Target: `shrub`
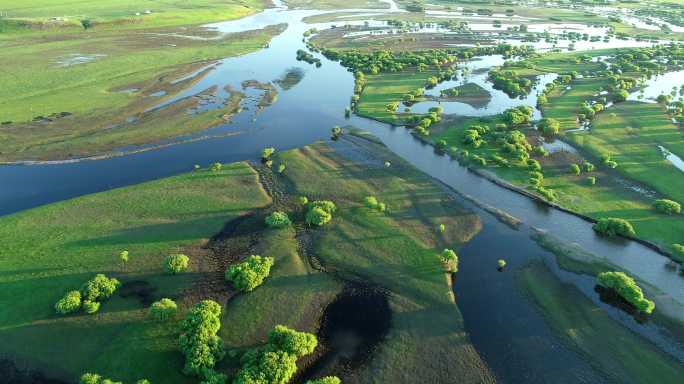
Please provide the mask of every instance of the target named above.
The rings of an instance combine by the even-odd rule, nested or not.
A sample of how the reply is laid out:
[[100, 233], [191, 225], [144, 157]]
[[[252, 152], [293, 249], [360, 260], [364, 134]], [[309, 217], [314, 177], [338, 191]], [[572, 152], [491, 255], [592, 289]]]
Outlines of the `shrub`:
[[129, 252], [126, 250], [125, 250], [120, 253], [119, 258], [122, 262], [123, 263], [125, 263], [129, 261]]
[[177, 254], [173, 255], [170, 255], [165, 258], [164, 263], [164, 267], [167, 272], [174, 274], [178, 273], [183, 272], [188, 268], [189, 261], [189, 257], [185, 255], [181, 254]]
[[589, 185], [595, 185], [597, 181], [597, 178], [593, 176], [588, 176], [586, 180]]
[[334, 202], [322, 200], [324, 201], [315, 201], [310, 204], [309, 209], [305, 216], [305, 220], [307, 224], [321, 226], [326, 224], [331, 221], [333, 212], [334, 213], [336, 209]]
[[79, 384], [122, 384], [122, 382], [116, 381], [109, 379], [103, 377], [97, 374], [89, 373], [85, 373], [80, 377]]
[[268, 160], [275, 152], [275, 148], [271, 147], [267, 147], [262, 150], [262, 159], [264, 160]]
[[86, 282], [81, 288], [81, 297], [83, 301], [101, 301], [107, 299], [113, 295], [116, 290], [120, 285], [120, 282], [114, 278], [108, 278], [103, 274], [97, 274], [94, 278]]
[[210, 170], [213, 172], [219, 172], [222, 168], [222, 164], [217, 162], [212, 164], [211, 163]]
[[197, 376], [205, 375], [208, 370], [212, 370], [215, 364], [222, 359], [225, 353], [222, 339], [217, 334], [221, 325], [220, 319], [221, 311], [221, 306], [216, 302], [209, 300], [204, 300], [194, 306], [188, 313], [186, 317], [181, 324], [181, 334], [179, 337], [179, 346], [186, 359], [183, 372]]
[[503, 269], [506, 265], [507, 264], [505, 260], [503, 259], [498, 259], [497, 261], [497, 265], [499, 269]]
[[149, 380], [145, 379], [141, 379], [137, 381], [136, 380], [136, 384], [151, 384]]
[[282, 351], [257, 351], [246, 354], [243, 366], [237, 374], [233, 381], [233, 384], [287, 384], [296, 372], [297, 368], [296, 362], [297, 357]]
[[55, 309], [57, 313], [62, 315], [66, 314], [73, 313], [79, 310], [81, 306], [81, 292], [74, 290], [66, 293], [55, 305]]
[[225, 279], [233, 283], [233, 285], [239, 290], [248, 292], [251, 291], [262, 284], [266, 277], [270, 274], [270, 270], [274, 263], [274, 259], [270, 257], [262, 257], [258, 255], [253, 255], [248, 258], [244, 262], [230, 266], [225, 273]]
[[546, 136], [554, 136], [560, 134], [560, 124], [558, 120], [551, 118], [543, 118], [537, 125], [538, 129]]
[[278, 167], [278, 173], [283, 173], [285, 171], [286, 167], [286, 165], [284, 164], [279, 164]]
[[454, 272], [458, 272], [458, 257], [454, 250], [448, 249], [444, 249], [440, 255], [440, 259], [444, 266], [447, 271]]
[[164, 321], [172, 317], [176, 314], [177, 310], [177, 306], [175, 302], [168, 298], [163, 298], [155, 302], [151, 305], [148, 311], [148, 316], [153, 319], [157, 321]]
[[571, 164], [569, 170], [570, 168], [570, 172], [575, 175], [579, 175], [581, 173], [581, 169], [580, 169], [579, 165], [575, 164]]
[[334, 376], [329, 376], [318, 379], [308, 381], [304, 384], [340, 384], [342, 383], [340, 379], [338, 377]]
[[88, 314], [92, 314], [97, 313], [99, 309], [101, 304], [99, 302], [86, 300], [87, 301], [83, 301], [83, 307], [84, 311]]
[[266, 217], [265, 222], [269, 227], [276, 228], [280, 228], [285, 227], [291, 224], [291, 221], [286, 213], [279, 211], [275, 211]]
[[377, 208], [377, 207], [379, 203], [376, 198], [375, 196], [367, 196], [364, 200], [364, 204], [368, 207], [373, 209]]
[[297, 357], [301, 357], [312, 353], [318, 344], [316, 337], [312, 334], [304, 332], [299, 332], [282, 325], [278, 325], [269, 333], [268, 340], [269, 345], [276, 350], [283, 351], [289, 354]]
[[389, 161], [386, 161], [384, 164], [385, 167], [388, 168], [392, 165], [391, 164]]
[[445, 224], [439, 224], [438, 229], [440, 233], [444, 233], [446, 231], [446, 227]]
[[619, 218], [601, 218], [595, 225], [594, 223], [593, 229], [600, 234], [611, 237], [618, 235], [632, 237], [634, 237], [636, 234], [631, 224], [626, 220]]
[[299, 203], [302, 205], [307, 205], [309, 201], [307, 197], [305, 196], [300, 196], [299, 199]]
[[661, 213], [670, 214], [677, 214], [681, 213], [681, 205], [674, 201], [667, 199], [659, 199], [655, 201], [654, 206], [657, 211]]
[[598, 284], [602, 286], [613, 290], [620, 296], [628, 302], [635, 306], [641, 312], [648, 314], [652, 313], [655, 307], [655, 303], [645, 298], [642, 290], [637, 284], [634, 279], [622, 272], [603, 272], [598, 275], [597, 280]]
[[541, 165], [538, 160], [530, 159], [528, 160], [527, 161], [527, 165], [529, 170], [534, 171], [540, 172], [542, 169]]
[[594, 171], [595, 167], [594, 164], [584, 161], [586, 162], [583, 162], [582, 166], [585, 172], [590, 172]]

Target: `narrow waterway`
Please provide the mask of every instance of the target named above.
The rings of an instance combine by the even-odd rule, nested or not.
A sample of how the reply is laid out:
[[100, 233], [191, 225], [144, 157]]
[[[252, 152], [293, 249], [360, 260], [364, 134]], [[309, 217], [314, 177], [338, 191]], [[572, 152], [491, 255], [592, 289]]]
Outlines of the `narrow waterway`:
[[[459, 193], [474, 196], [481, 201], [508, 212], [527, 223], [519, 232], [509, 228], [482, 211], [484, 230], [461, 251], [463, 262], [455, 288], [470, 338], [501, 382], [522, 383], [564, 382], [571, 383], [599, 383], [604, 381], [582, 356], [564, 347], [545, 322], [536, 308], [515, 289], [512, 275], [515, 270], [535, 258], [554, 264], [551, 256], [529, 238], [529, 227], [542, 228], [567, 241], [580, 244], [590, 252], [608, 257], [610, 261], [671, 296], [677, 301], [684, 304], [684, 279], [665, 266], [668, 260], [651, 249], [627, 240], [609, 240], [596, 236], [589, 223], [572, 215], [540, 204], [479, 177], [416, 139], [403, 127], [394, 127], [355, 116], [345, 120], [344, 112], [353, 90], [353, 75], [337, 63], [313, 53], [323, 63], [320, 68], [295, 60], [296, 49], [306, 49], [302, 40], [303, 33], [311, 28], [323, 29], [346, 24], [362, 25], [364, 21], [339, 21], [308, 25], [300, 20], [324, 11], [296, 10], [290, 11], [280, 5], [251, 17], [212, 25], [218, 30], [225, 33], [261, 28], [270, 25], [288, 23], [287, 30], [273, 39], [268, 48], [242, 56], [221, 60], [199, 81], [190, 88], [162, 102], [159, 107], [185, 97], [191, 96], [211, 87], [240, 89], [245, 79], [267, 83], [283, 77], [288, 70], [299, 67], [304, 75], [299, 83], [289, 89], [279, 88], [278, 102], [257, 112], [249, 101], [245, 104], [247, 111], [236, 116], [232, 122], [206, 131], [200, 135], [240, 134], [159, 148], [155, 150], [102, 160], [31, 166], [0, 166], [0, 214], [9, 214], [33, 207], [86, 194], [164, 177], [191, 170], [193, 165], [257, 159], [262, 148], [269, 146], [284, 150], [327, 139], [333, 126], [353, 125], [368, 131], [378, 137], [393, 151], [423, 171], [441, 181]], [[682, 361], [684, 347], [651, 325], [632, 324], [630, 318], [616, 316], [616, 320], [657, 342], [664, 337], [663, 348]], [[493, 261], [501, 256], [510, 262], [506, 273], [494, 275]], [[499, 114], [501, 106], [491, 103], [476, 115]], [[518, 105], [534, 105], [534, 98], [510, 101]], [[502, 95], [481, 80], [495, 100]], [[388, 12], [400, 12], [391, 0]], [[585, 292], [593, 301], [598, 302], [596, 294]], [[379, 10], [356, 10], [356, 12], [375, 12]], [[576, 279], [578, 285], [587, 283]], [[464, 205], [477, 209], [465, 201]]]

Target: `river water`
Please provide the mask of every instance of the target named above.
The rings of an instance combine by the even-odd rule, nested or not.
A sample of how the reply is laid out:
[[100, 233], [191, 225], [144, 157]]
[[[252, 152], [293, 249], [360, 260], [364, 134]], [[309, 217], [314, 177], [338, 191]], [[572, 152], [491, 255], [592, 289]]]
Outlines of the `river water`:
[[[607, 257], [610, 261], [669, 295], [677, 302], [684, 303], [684, 279], [666, 267], [667, 259], [648, 248], [628, 240], [607, 240], [597, 236], [586, 221], [564, 212], [544, 206], [518, 194], [502, 188], [472, 173], [446, 157], [435, 154], [433, 148], [418, 141], [405, 128], [395, 127], [355, 116], [345, 120], [344, 111], [353, 92], [353, 75], [339, 65], [314, 52], [323, 64], [320, 68], [295, 60], [296, 49], [306, 49], [301, 39], [304, 32], [313, 27], [319, 30], [345, 24], [363, 25], [363, 21], [338, 21], [311, 25], [301, 21], [304, 17], [325, 13], [311, 10], [288, 10], [280, 5], [259, 14], [235, 21], [213, 24], [213, 28], [225, 33], [262, 28], [269, 25], [288, 23], [287, 29], [272, 40], [268, 48], [238, 57], [220, 60], [197, 84], [159, 105], [196, 94], [210, 87], [240, 89], [244, 79], [267, 83], [279, 79], [291, 68], [300, 68], [305, 74], [298, 84], [286, 90], [280, 89], [278, 100], [271, 106], [258, 111], [247, 101], [247, 111], [236, 116], [231, 123], [209, 129], [200, 135], [240, 134], [163, 147], [155, 150], [107, 159], [31, 166], [0, 166], [0, 214], [8, 214], [55, 201], [168, 176], [191, 170], [193, 165], [258, 159], [262, 148], [270, 146], [285, 150], [328, 139], [332, 126], [353, 125], [368, 131], [381, 139], [390, 149], [420, 169], [462, 194], [467, 194], [510, 213], [526, 223], [520, 230], [513, 230], [466, 201], [461, 203], [483, 214], [484, 229], [460, 251], [462, 265], [455, 284], [456, 296], [472, 341], [501, 382], [520, 383], [569, 382], [599, 383], [605, 381], [582, 356], [565, 347], [544, 321], [540, 313], [514, 286], [513, 272], [533, 259], [539, 259], [554, 267], [554, 258], [530, 239], [530, 227], [542, 228], [567, 241], [581, 244], [588, 251]], [[585, 292], [587, 296], [602, 307], [617, 321], [645, 336], [684, 363], [684, 346], [668, 336], [667, 330], [650, 323], [640, 324], [601, 303], [595, 293]], [[494, 100], [504, 100], [501, 92], [494, 90], [477, 74], [471, 78], [491, 92]], [[585, 277], [566, 274], [562, 278], [581, 287], [587, 285]], [[494, 267], [496, 258], [505, 258], [508, 262], [506, 273], [498, 273]], [[491, 103], [474, 115], [498, 114], [500, 107]], [[467, 114], [468, 105], [448, 105], [448, 112]], [[532, 96], [526, 100], [507, 100], [515, 105], [536, 104]], [[399, 12], [392, 1], [388, 0], [394, 12]], [[375, 12], [379, 10], [356, 10], [356, 12]]]

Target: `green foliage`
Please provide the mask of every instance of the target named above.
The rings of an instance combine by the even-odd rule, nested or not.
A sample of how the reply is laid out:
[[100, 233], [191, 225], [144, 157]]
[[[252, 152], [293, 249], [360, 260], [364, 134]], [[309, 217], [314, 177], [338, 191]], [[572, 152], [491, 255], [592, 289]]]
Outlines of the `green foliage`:
[[210, 170], [213, 172], [217, 172], [221, 171], [222, 167], [222, 164], [217, 162], [212, 164], [211, 163]]
[[593, 229], [597, 232], [603, 235], [611, 237], [619, 235], [623, 236], [632, 237], [637, 236], [631, 224], [626, 220], [619, 218], [601, 218], [595, 225], [594, 223]]
[[537, 125], [538, 128], [545, 136], [550, 137], [558, 135], [560, 132], [560, 122], [553, 118], [543, 118]]
[[136, 384], [151, 384], [149, 380], [145, 379], [141, 379], [137, 381], [136, 380]]
[[87, 301], [83, 301], [83, 307], [84, 311], [88, 314], [92, 314], [97, 313], [100, 307], [100, 303], [101, 302], [85, 300]]
[[596, 185], [597, 181], [597, 178], [593, 176], [588, 176], [586, 179], [588, 184], [591, 185]]
[[183, 373], [198, 376], [206, 376], [206, 372], [210, 372], [218, 361], [222, 359], [225, 353], [222, 339], [217, 334], [221, 326], [220, 318], [221, 314], [221, 306], [216, 302], [209, 300], [204, 300], [194, 306], [188, 313], [181, 325], [181, 334], [179, 338], [180, 349], [186, 358]]
[[55, 309], [57, 313], [62, 315], [66, 314], [73, 313], [79, 310], [81, 306], [81, 293], [75, 290], [66, 293], [55, 305]]
[[174, 255], [170, 255], [165, 258], [164, 263], [164, 267], [167, 272], [174, 274], [186, 271], [188, 267], [189, 261], [189, 257], [185, 255], [181, 254], [176, 254]]
[[94, 278], [86, 282], [81, 288], [81, 297], [83, 301], [101, 301], [111, 297], [120, 285], [120, 282], [114, 278], [108, 278], [103, 274], [97, 274]]
[[286, 213], [279, 211], [275, 211], [266, 217], [265, 222], [269, 227], [276, 228], [280, 228], [285, 227], [291, 224], [291, 221]]
[[654, 206], [657, 211], [661, 213], [669, 214], [669, 215], [681, 213], [681, 205], [674, 201], [667, 199], [659, 199], [654, 202]]
[[506, 122], [511, 125], [520, 125], [529, 124], [531, 120], [533, 113], [533, 109], [528, 106], [518, 106], [520, 107], [511, 108], [507, 110], [503, 113], [503, 117]]
[[233, 381], [233, 384], [285, 384], [289, 382], [296, 372], [297, 368], [296, 362], [297, 357], [289, 354], [283, 351], [255, 351], [247, 354], [243, 359], [243, 366], [237, 374]]
[[252, 255], [243, 262], [238, 264], [232, 265], [226, 270], [225, 275], [226, 280], [230, 281], [238, 290], [249, 292], [260, 286], [269, 274], [270, 270], [274, 263], [274, 259], [270, 257], [262, 257], [258, 255]]
[[129, 261], [129, 252], [126, 250], [125, 250], [120, 253], [119, 257], [122, 262], [125, 263]]
[[440, 233], [444, 233], [446, 231], [446, 227], [445, 224], [441, 223], [440, 225], [439, 223], [438, 229]]
[[275, 148], [271, 147], [267, 147], [262, 150], [262, 159], [264, 160], [268, 160], [275, 152], [276, 151]]
[[104, 378], [97, 374], [89, 373], [85, 373], [80, 377], [79, 384], [122, 384], [122, 382], [114, 381], [110, 379]]
[[680, 244], [672, 244], [672, 247], [675, 258], [681, 262], [684, 267], [684, 245]]
[[640, 311], [647, 314], [652, 313], [655, 307], [655, 303], [645, 298], [642, 290], [637, 284], [634, 279], [622, 272], [603, 272], [598, 275], [597, 282], [604, 287], [612, 289], [628, 302], [635, 306]]
[[383, 213], [386, 209], [386, 204], [382, 202], [380, 202], [374, 197], [376, 196], [367, 196], [364, 200], [364, 204], [369, 208], [377, 210]]
[[164, 321], [176, 315], [177, 309], [177, 304], [172, 300], [168, 298], [163, 298], [151, 304], [148, 312], [148, 316], [153, 319], [157, 321]]
[[268, 342], [273, 349], [285, 352], [296, 357], [301, 357], [312, 353], [317, 346], [318, 342], [314, 334], [303, 332], [299, 332], [282, 325], [278, 325], [269, 333]]
[[583, 161], [582, 168], [583, 168], [585, 172], [590, 172], [594, 171], [595, 167], [592, 163], [585, 161], [584, 163]]
[[579, 165], [575, 164], [571, 164], [569, 168], [570, 169], [570, 173], [575, 175], [579, 175], [581, 173], [581, 169]]
[[503, 259], [498, 259], [497, 261], [497, 265], [499, 269], [503, 269], [507, 264], [505, 260]]
[[452, 272], [458, 272], [458, 265], [459, 261], [456, 252], [451, 249], [444, 249], [440, 255], [440, 259], [444, 266], [447, 271]]
[[342, 384], [341, 380], [337, 377], [333, 376], [328, 376], [319, 379], [307, 381], [305, 384]]
[[304, 196], [300, 196], [299, 199], [299, 203], [304, 206], [308, 204], [309, 200], [308, 201], [308, 197]]
[[286, 165], [281, 163], [281, 164], [278, 165], [278, 169], [277, 171], [282, 174], [285, 170], [286, 169]]
[[314, 201], [309, 205], [309, 209], [305, 216], [305, 220], [307, 224], [321, 226], [326, 224], [331, 221], [332, 215], [335, 211], [336, 207], [334, 203], [330, 201]]

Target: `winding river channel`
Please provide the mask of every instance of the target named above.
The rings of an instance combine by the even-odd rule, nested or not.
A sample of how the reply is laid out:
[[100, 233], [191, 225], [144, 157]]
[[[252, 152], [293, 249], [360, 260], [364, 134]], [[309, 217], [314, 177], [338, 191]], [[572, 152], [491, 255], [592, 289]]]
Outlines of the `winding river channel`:
[[[628, 240], [607, 240], [596, 236], [589, 222], [570, 214], [541, 204], [480, 177], [416, 139], [404, 127], [394, 127], [357, 116], [343, 117], [353, 91], [354, 77], [345, 68], [314, 52], [322, 64], [320, 68], [295, 60], [296, 49], [305, 49], [302, 34], [311, 28], [323, 29], [346, 24], [363, 26], [363, 21], [338, 20], [330, 23], [306, 24], [303, 18], [327, 12], [311, 10], [289, 10], [279, 5], [244, 19], [210, 25], [222, 33], [250, 30], [287, 22], [287, 29], [262, 50], [238, 57], [224, 59], [212, 65], [210, 71], [190, 88], [164, 101], [159, 107], [196, 94], [211, 87], [240, 89], [242, 81], [251, 80], [267, 83], [279, 79], [291, 68], [300, 68], [305, 75], [299, 83], [288, 89], [279, 89], [278, 102], [258, 112], [251, 104], [230, 122], [193, 136], [178, 138], [178, 142], [203, 135], [215, 137], [111, 158], [35, 165], [9, 165], [0, 167], [0, 214], [9, 214], [40, 205], [189, 171], [194, 165], [257, 159], [263, 147], [272, 146], [285, 150], [328, 139], [332, 126], [352, 125], [368, 131], [379, 138], [394, 152], [450, 188], [463, 205], [481, 213], [484, 229], [460, 251], [461, 265], [454, 288], [470, 339], [501, 382], [601, 383], [607, 381], [579, 353], [567, 347], [548, 325], [536, 307], [515, 286], [514, 271], [534, 260], [541, 260], [564, 281], [574, 284], [589, 298], [607, 311], [616, 321], [642, 335], [684, 364], [684, 345], [666, 330], [651, 322], [641, 324], [628, 315], [600, 301], [593, 289], [593, 278], [559, 270], [553, 255], [540, 248], [530, 237], [533, 228], [540, 228], [567, 242], [580, 244], [587, 251], [603, 257], [646, 283], [677, 306], [684, 305], [684, 279], [667, 266], [667, 258], [647, 247]], [[536, 100], [510, 100], [485, 82], [483, 75], [473, 74], [471, 79], [492, 93], [492, 102], [479, 111], [468, 105], [445, 104], [445, 112], [479, 116], [498, 113], [510, 105], [534, 105]], [[465, 199], [464, 195], [474, 196], [479, 201], [507, 212], [525, 222], [516, 231]], [[499, 257], [508, 260], [507, 273], [500, 273], [493, 267]], [[389, 0], [391, 8], [384, 12], [402, 12]], [[499, 59], [487, 59], [484, 63], [495, 65]], [[348, 10], [348, 12], [379, 12], [375, 10]], [[121, 149], [134, 152], [136, 148]]]

